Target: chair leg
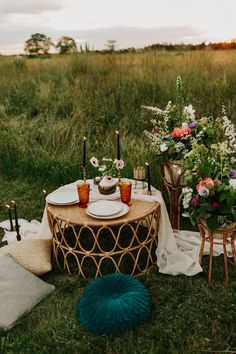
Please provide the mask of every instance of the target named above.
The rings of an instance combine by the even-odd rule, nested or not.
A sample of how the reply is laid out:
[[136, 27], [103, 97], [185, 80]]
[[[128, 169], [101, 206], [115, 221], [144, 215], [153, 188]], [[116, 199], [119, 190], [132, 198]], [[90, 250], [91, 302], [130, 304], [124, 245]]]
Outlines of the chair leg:
[[214, 243], [210, 242], [210, 258], [209, 267], [208, 282], [211, 282], [212, 276], [212, 266], [213, 250], [213, 244]]
[[203, 253], [204, 252], [205, 238], [202, 238], [201, 246], [199, 254], [199, 262], [201, 265]]
[[227, 258], [227, 253], [226, 246], [227, 245], [223, 244], [224, 253], [224, 257], [225, 271], [226, 280], [226, 284], [228, 284], [228, 267], [227, 263], [228, 259]]
[[235, 248], [234, 239], [231, 243], [232, 253], [234, 264], [236, 267], [236, 252]]

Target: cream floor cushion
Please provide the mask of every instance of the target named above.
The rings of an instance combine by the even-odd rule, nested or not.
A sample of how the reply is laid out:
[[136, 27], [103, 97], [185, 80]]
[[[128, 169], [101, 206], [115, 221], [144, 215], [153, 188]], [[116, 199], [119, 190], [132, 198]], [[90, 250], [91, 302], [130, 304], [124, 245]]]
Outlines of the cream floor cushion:
[[0, 329], [7, 330], [13, 326], [20, 316], [29, 311], [38, 304], [41, 300], [55, 290], [55, 286], [47, 283], [28, 271], [16, 262], [10, 254], [6, 254], [0, 258], [0, 293], [1, 297], [0, 306]]
[[25, 240], [17, 241], [8, 245], [4, 246], [0, 248], [0, 258], [6, 254], [10, 254], [15, 260], [19, 264], [32, 273], [39, 276], [51, 271], [52, 267], [51, 262], [51, 239], [33, 239], [31, 240]]

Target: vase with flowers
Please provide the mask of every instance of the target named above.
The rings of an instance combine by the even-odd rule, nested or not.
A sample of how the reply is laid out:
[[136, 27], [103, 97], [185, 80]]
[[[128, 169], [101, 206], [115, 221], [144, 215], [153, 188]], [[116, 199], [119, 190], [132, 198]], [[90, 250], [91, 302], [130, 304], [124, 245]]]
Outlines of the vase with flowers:
[[189, 217], [194, 226], [200, 222], [206, 225], [210, 230], [214, 231], [226, 228], [233, 228], [236, 222], [236, 134], [234, 124], [225, 116], [215, 119], [215, 125], [213, 129], [215, 135], [219, 132], [216, 141], [209, 146], [197, 143], [193, 144], [192, 150], [188, 155], [187, 161], [189, 174], [187, 179], [188, 185], [182, 190], [183, 198], [182, 200], [184, 211], [183, 215]]
[[[90, 162], [94, 168], [96, 168], [99, 176], [95, 177], [95, 185], [96, 184], [98, 184], [98, 189], [101, 194], [106, 194], [106, 195], [114, 193], [116, 191], [116, 187], [118, 182], [118, 178], [116, 178], [117, 171], [118, 172], [124, 168], [124, 161], [110, 158], [107, 158], [103, 157], [99, 163], [99, 160], [95, 157], [90, 158]], [[96, 183], [97, 180], [98, 183]]]
[[193, 141], [195, 140], [199, 130], [199, 113], [195, 110], [191, 104], [187, 106], [183, 104], [183, 97], [182, 93], [183, 89], [182, 80], [180, 76], [176, 79], [176, 104], [173, 104], [170, 100], [164, 109], [150, 106], [142, 106], [142, 108], [148, 115], [148, 119], [150, 123], [150, 130], [145, 130], [144, 132], [149, 141], [149, 145], [152, 151], [157, 154], [159, 160], [163, 165], [163, 174], [166, 182], [174, 186], [184, 186], [186, 183], [184, 173], [185, 175], [185, 170], [183, 162], [187, 153], [191, 150]]

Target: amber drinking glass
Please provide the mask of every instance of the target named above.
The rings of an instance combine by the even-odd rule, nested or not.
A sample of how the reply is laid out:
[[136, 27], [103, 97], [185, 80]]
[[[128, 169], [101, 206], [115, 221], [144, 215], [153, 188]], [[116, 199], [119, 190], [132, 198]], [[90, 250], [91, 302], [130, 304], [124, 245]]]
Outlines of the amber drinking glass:
[[132, 182], [130, 181], [122, 181], [119, 183], [120, 193], [121, 201], [126, 204], [129, 205], [130, 205], [131, 200]]
[[77, 190], [79, 198], [79, 206], [83, 208], [87, 208], [87, 207], [89, 200], [90, 188], [90, 184], [86, 182], [81, 183], [77, 184]]

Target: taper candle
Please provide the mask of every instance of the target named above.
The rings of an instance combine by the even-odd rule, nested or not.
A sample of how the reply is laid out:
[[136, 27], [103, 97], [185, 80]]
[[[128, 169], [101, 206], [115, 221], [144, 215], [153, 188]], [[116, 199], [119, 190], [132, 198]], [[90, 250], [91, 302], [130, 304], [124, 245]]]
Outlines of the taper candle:
[[86, 136], [84, 136], [83, 139], [83, 167], [86, 167]]
[[119, 131], [116, 130], [115, 132], [117, 136], [117, 160], [120, 160], [120, 136]]
[[147, 167], [147, 172], [148, 186], [148, 191], [151, 195], [151, 186], [150, 171], [150, 167], [148, 162], [145, 162], [145, 164]]
[[14, 208], [15, 224], [16, 231], [17, 235], [17, 239], [18, 241], [21, 240], [21, 237], [19, 233], [19, 226], [17, 212], [17, 208], [16, 203], [13, 199], [12, 202]]
[[10, 231], [13, 231], [13, 229], [14, 231], [12, 218], [11, 207], [8, 205], [5, 206], [8, 208], [9, 217], [10, 227]]

